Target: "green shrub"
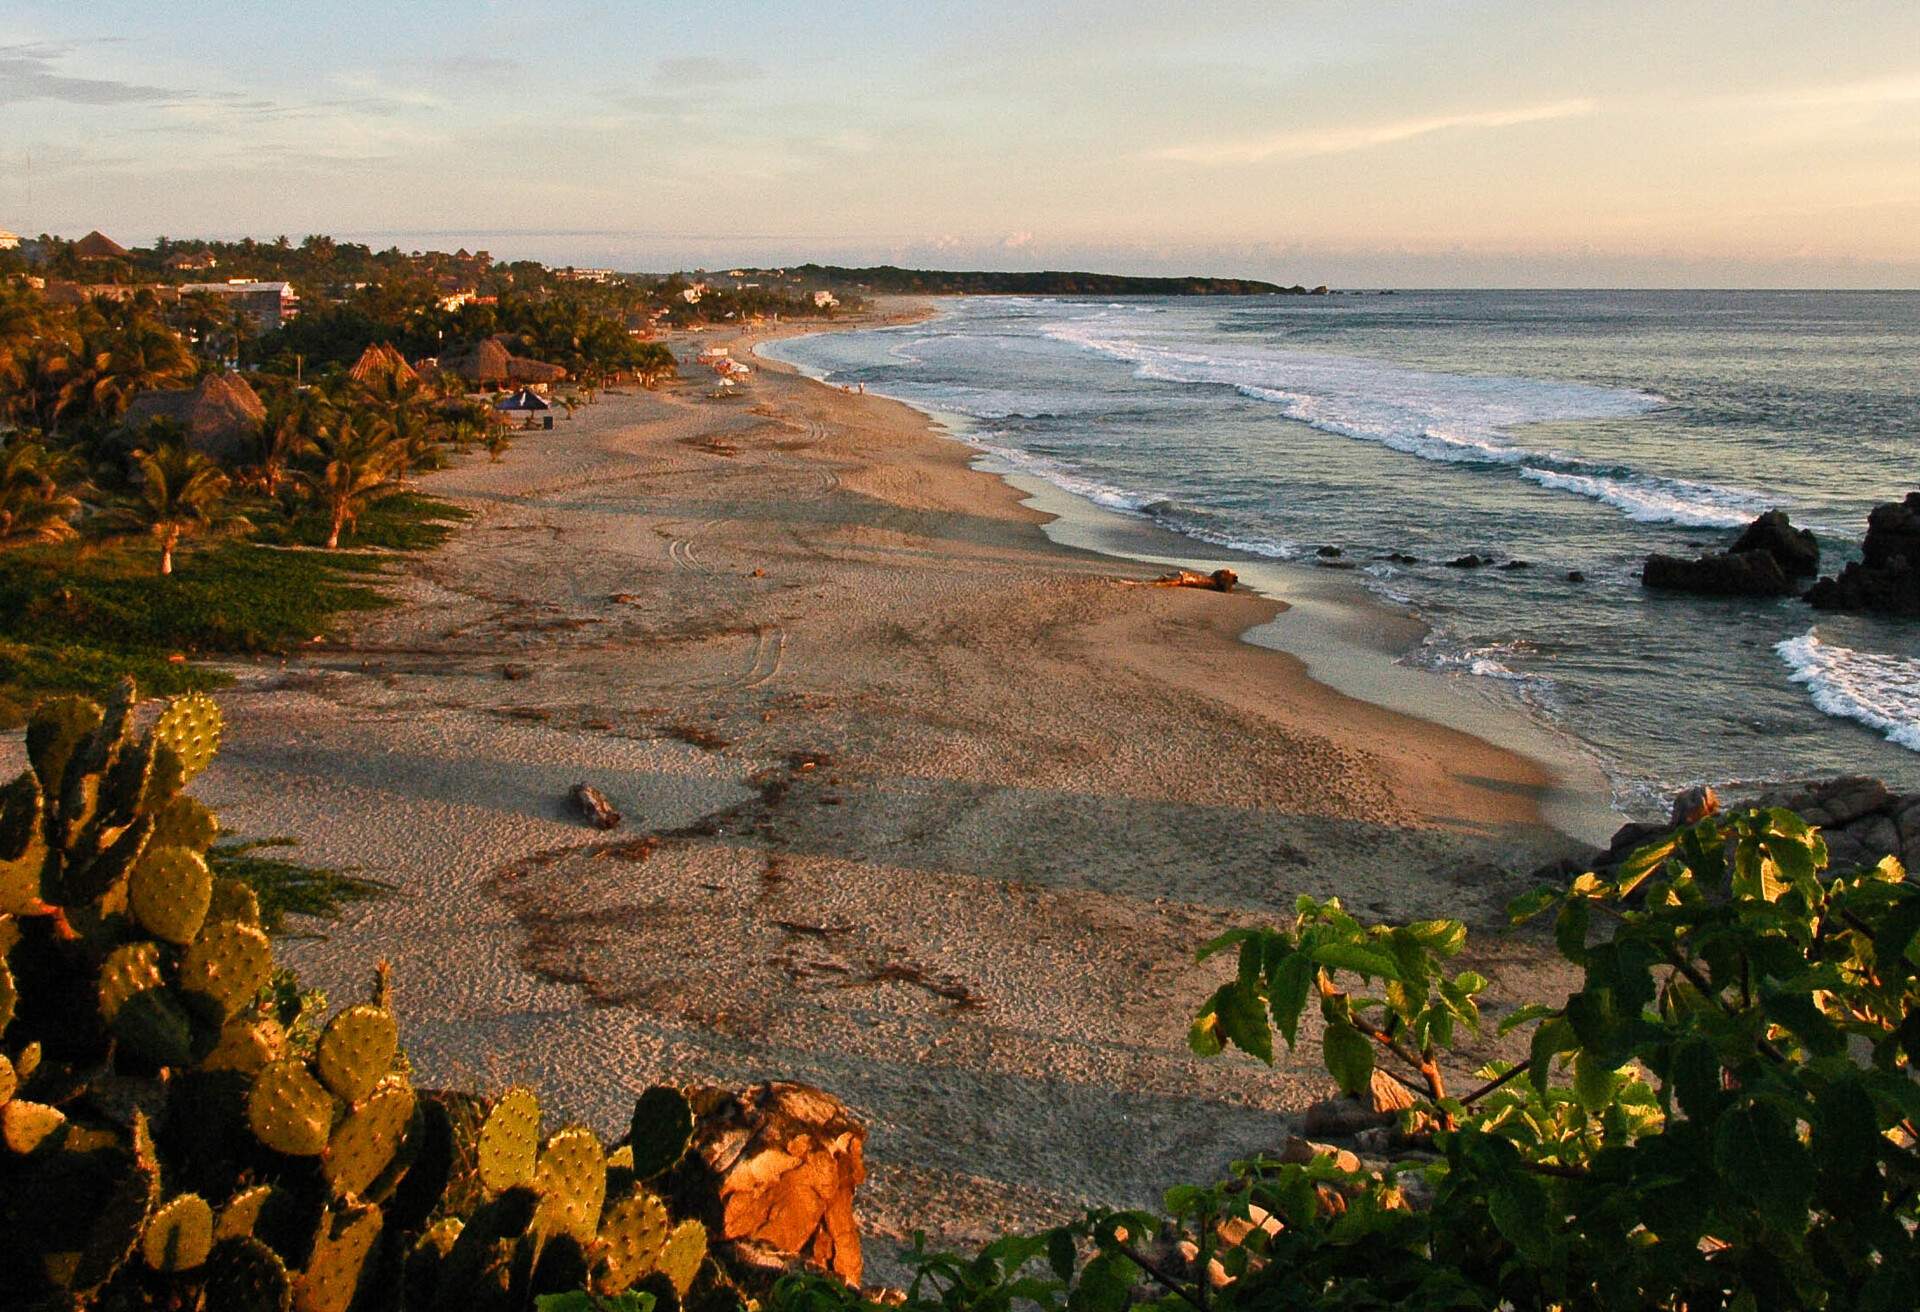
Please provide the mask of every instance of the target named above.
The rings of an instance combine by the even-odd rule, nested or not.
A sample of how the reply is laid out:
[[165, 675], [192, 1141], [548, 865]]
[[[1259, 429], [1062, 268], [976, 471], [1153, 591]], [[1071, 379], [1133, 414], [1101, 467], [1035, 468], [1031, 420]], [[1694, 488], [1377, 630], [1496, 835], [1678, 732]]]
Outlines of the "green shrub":
[[[1869, 870], [1829, 872], [1823, 839], [1796, 815], [1776, 809], [1708, 819], [1638, 852], [1612, 877], [1587, 876], [1516, 902], [1516, 921], [1551, 914], [1558, 951], [1585, 976], [1560, 1006], [1522, 1008], [1500, 1026], [1528, 1033], [1528, 1060], [1482, 1067], [1468, 1085], [1449, 1081], [1454, 1041], [1479, 1023], [1484, 978], [1448, 969], [1467, 936], [1458, 921], [1365, 927], [1335, 903], [1302, 899], [1289, 926], [1229, 933], [1202, 952], [1237, 951], [1238, 972], [1203, 1004], [1190, 1040], [1202, 1055], [1233, 1046], [1270, 1062], [1276, 1033], [1291, 1046], [1308, 1005], [1318, 1003], [1326, 1068], [1349, 1091], [1388, 1070], [1417, 1097], [1394, 1138], [1388, 1170], [1348, 1172], [1324, 1152], [1308, 1162], [1244, 1161], [1222, 1182], [1168, 1191], [1163, 1215], [1102, 1212], [1035, 1238], [1004, 1240], [970, 1260], [920, 1254], [909, 1309], [1002, 1309], [1014, 1304], [1113, 1312], [1137, 1302], [1202, 1309], [1891, 1309], [1912, 1307], [1920, 1281], [1917, 1057], [1920, 1053], [1920, 895], [1892, 858]], [[769, 1305], [781, 1312], [820, 1312], [859, 1301], [828, 1282], [799, 1276], [778, 1287]], [[1229, 1245], [1221, 1223], [1272, 1220]]]

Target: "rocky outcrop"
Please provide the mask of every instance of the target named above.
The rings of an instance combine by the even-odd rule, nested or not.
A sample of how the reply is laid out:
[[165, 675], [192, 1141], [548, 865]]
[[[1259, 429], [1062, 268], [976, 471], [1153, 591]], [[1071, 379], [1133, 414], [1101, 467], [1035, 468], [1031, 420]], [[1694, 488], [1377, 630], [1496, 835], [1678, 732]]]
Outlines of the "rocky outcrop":
[[1647, 588], [1719, 596], [1788, 596], [1797, 590], [1790, 577], [1770, 553], [1762, 550], [1710, 554], [1692, 560], [1655, 553], [1648, 557], [1643, 568], [1642, 581]]
[[1756, 518], [1742, 533], [1730, 550], [1734, 554], [1752, 551], [1763, 551], [1772, 556], [1786, 574], [1796, 577], [1813, 577], [1818, 573], [1820, 550], [1816, 536], [1809, 530], [1793, 528], [1785, 511], [1771, 510]]
[[739, 1091], [707, 1086], [687, 1091], [697, 1120], [688, 1157], [676, 1171], [672, 1187], [675, 1198], [706, 1224], [711, 1235], [744, 1257], [772, 1250], [798, 1256], [859, 1286], [864, 1266], [853, 1208], [855, 1190], [865, 1177], [863, 1152], [866, 1132], [836, 1097], [809, 1086], [785, 1082], [763, 1082]]
[[1849, 563], [1836, 578], [1822, 578], [1806, 593], [1806, 600], [1818, 609], [1875, 613], [1920, 619], [1920, 492], [1910, 492], [1904, 501], [1877, 506], [1869, 515], [1862, 561]]
[[1818, 569], [1819, 547], [1811, 531], [1795, 529], [1784, 511], [1772, 510], [1760, 516], [1747, 526], [1728, 551], [1711, 553], [1693, 560], [1656, 553], [1646, 559], [1641, 580], [1647, 588], [1720, 596], [1788, 596], [1798, 590], [1794, 578], [1812, 576]]
[[1845, 869], [1874, 864], [1890, 854], [1909, 866], [1920, 862], [1920, 793], [1903, 795], [1891, 792], [1881, 780], [1863, 776], [1846, 776], [1823, 780], [1786, 783], [1737, 793], [1722, 801], [1711, 788], [1693, 788], [1678, 794], [1668, 823], [1633, 822], [1620, 827], [1605, 849], [1599, 849], [1583, 860], [1574, 857], [1539, 871], [1542, 878], [1553, 879], [1590, 870], [1604, 875], [1618, 868], [1633, 851], [1718, 808], [1737, 811], [1752, 807], [1789, 809], [1820, 828], [1827, 844], [1831, 868]]

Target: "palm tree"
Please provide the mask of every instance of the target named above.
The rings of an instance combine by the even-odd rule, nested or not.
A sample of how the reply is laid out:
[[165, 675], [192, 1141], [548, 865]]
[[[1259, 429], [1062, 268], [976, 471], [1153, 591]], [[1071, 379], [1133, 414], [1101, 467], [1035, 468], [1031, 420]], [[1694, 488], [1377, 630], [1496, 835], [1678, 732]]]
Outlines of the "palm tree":
[[196, 373], [198, 365], [180, 337], [136, 305], [110, 315], [95, 314], [83, 330], [86, 344], [82, 364], [64, 390], [63, 410], [79, 404], [108, 419], [118, 417], [137, 392], [187, 381]]
[[61, 541], [76, 534], [72, 521], [81, 509], [81, 502], [61, 485], [70, 462], [38, 443], [16, 437], [0, 448], [0, 544]]
[[332, 408], [327, 398], [315, 388], [291, 392], [275, 400], [257, 433], [245, 472], [251, 484], [258, 487], [270, 498], [277, 496], [292, 462], [312, 452], [331, 420]]
[[329, 516], [330, 528], [326, 549], [337, 550], [343, 530], [351, 528], [367, 504], [397, 484], [405, 466], [405, 449], [398, 441], [375, 428], [358, 429], [350, 418], [342, 418], [331, 431], [321, 434], [314, 446], [323, 464], [318, 472], [307, 475], [304, 480], [315, 499]]
[[202, 530], [248, 527], [247, 520], [224, 509], [231, 481], [214, 461], [180, 443], [168, 442], [135, 456], [138, 485], [135, 495], [101, 517], [108, 526], [148, 532], [161, 544], [160, 575], [172, 575], [174, 553], [183, 539]]

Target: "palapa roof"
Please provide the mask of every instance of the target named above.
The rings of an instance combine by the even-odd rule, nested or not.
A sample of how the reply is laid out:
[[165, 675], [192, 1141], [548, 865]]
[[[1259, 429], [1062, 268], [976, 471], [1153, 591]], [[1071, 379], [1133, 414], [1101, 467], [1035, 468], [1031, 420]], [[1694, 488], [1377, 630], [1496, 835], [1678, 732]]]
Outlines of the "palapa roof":
[[80, 259], [105, 259], [124, 258], [129, 255], [129, 251], [97, 230], [93, 230], [75, 243], [74, 252]]
[[562, 381], [568, 377], [568, 372], [564, 367], [520, 356], [510, 356], [508, 364], [509, 372], [509, 381], [522, 384], [547, 384]]
[[391, 378], [400, 382], [417, 381], [419, 374], [390, 343], [370, 344], [348, 372], [354, 381], [364, 383]]
[[249, 439], [265, 418], [265, 406], [253, 388], [235, 373], [208, 374], [196, 387], [143, 392], [132, 398], [122, 422], [134, 429], [154, 419], [167, 419], [179, 423], [185, 431], [188, 446], [221, 461], [233, 461], [245, 455]]
[[440, 367], [470, 382], [483, 384], [508, 382], [511, 357], [505, 347], [493, 339], [488, 339], [456, 349], [439, 356]]

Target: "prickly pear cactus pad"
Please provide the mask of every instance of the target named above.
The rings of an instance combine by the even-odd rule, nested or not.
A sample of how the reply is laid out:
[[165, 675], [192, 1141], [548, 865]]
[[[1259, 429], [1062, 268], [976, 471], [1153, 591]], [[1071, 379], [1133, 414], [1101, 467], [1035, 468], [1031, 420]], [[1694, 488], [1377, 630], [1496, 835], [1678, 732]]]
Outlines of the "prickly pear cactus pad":
[[645, 1090], [636, 1101], [630, 1127], [628, 1143], [631, 1149], [631, 1167], [636, 1177], [643, 1180], [660, 1175], [678, 1163], [686, 1152], [694, 1127], [694, 1115], [688, 1100], [679, 1090], [658, 1084]]
[[248, 1100], [248, 1120], [255, 1134], [267, 1147], [292, 1156], [319, 1156], [327, 1146], [336, 1106], [333, 1098], [308, 1070], [305, 1063], [296, 1059], [283, 1059], [270, 1063], [256, 1076]]
[[533, 1183], [539, 1145], [538, 1135], [540, 1114], [537, 1098], [530, 1090], [516, 1086], [503, 1092], [482, 1126], [478, 1153], [481, 1181], [489, 1192], [496, 1193]]
[[274, 1192], [271, 1185], [259, 1185], [236, 1194], [220, 1209], [215, 1226], [216, 1239], [252, 1235], [261, 1212]]
[[56, 1108], [14, 1097], [0, 1107], [0, 1143], [16, 1154], [25, 1155], [51, 1139], [67, 1121], [65, 1115]]
[[280, 1257], [268, 1246], [249, 1236], [223, 1237], [215, 1244], [206, 1263], [205, 1306], [208, 1312], [289, 1312], [292, 1292], [290, 1278]]
[[179, 760], [186, 780], [191, 780], [205, 769], [217, 752], [223, 727], [221, 714], [213, 700], [205, 694], [197, 692], [174, 698], [162, 712], [153, 729], [156, 740], [170, 749]]
[[319, 1076], [330, 1090], [347, 1102], [361, 1101], [390, 1070], [398, 1047], [397, 1029], [391, 1014], [383, 1008], [365, 1003], [346, 1008], [331, 1020], [321, 1035], [316, 1051]]
[[142, 1252], [148, 1266], [156, 1272], [178, 1272], [198, 1268], [207, 1260], [213, 1241], [213, 1216], [208, 1204], [196, 1194], [183, 1194], [171, 1199], [156, 1211], [148, 1222], [142, 1241]]
[[227, 922], [209, 923], [187, 948], [180, 966], [180, 981], [182, 988], [211, 997], [228, 1017], [238, 1012], [268, 983], [273, 967], [272, 946], [266, 934], [251, 925]]
[[333, 1134], [324, 1156], [325, 1174], [337, 1194], [354, 1198], [363, 1194], [388, 1169], [406, 1136], [415, 1108], [415, 1092], [402, 1080], [390, 1077], [356, 1107]]
[[151, 941], [122, 945], [109, 954], [101, 968], [99, 978], [99, 1000], [101, 1016], [111, 1022], [130, 998], [149, 990], [164, 988], [165, 982], [160, 970], [161, 948]]
[[129, 906], [142, 926], [157, 937], [179, 945], [189, 944], [199, 932], [211, 901], [213, 878], [204, 860], [195, 852], [179, 847], [149, 847], [134, 868], [129, 887]]
[[0, 915], [23, 913], [35, 907], [40, 899], [40, 871], [46, 855], [41, 833], [43, 811], [41, 790], [37, 779], [30, 773], [24, 773], [0, 790]]
[[708, 1237], [704, 1227], [699, 1221], [689, 1220], [678, 1224], [669, 1235], [659, 1261], [659, 1268], [668, 1278], [677, 1293], [683, 1296], [688, 1292], [707, 1253]]
[[295, 1281], [294, 1302], [299, 1312], [347, 1312], [360, 1283], [369, 1255], [383, 1225], [379, 1208], [367, 1206], [336, 1214], [326, 1215], [306, 1268]]
[[534, 1225], [545, 1234], [567, 1234], [583, 1245], [594, 1238], [604, 1199], [606, 1182], [605, 1156], [596, 1136], [588, 1129], [572, 1127], [557, 1132], [549, 1141], [538, 1162], [534, 1187], [542, 1197]]
[[210, 1071], [234, 1071], [252, 1075], [282, 1056], [285, 1048], [285, 1032], [278, 1022], [270, 1018], [243, 1015], [232, 1018], [226, 1023], [214, 1048], [201, 1062], [202, 1069]]
[[155, 818], [155, 827], [149, 842], [156, 846], [177, 846], [204, 853], [218, 837], [218, 823], [212, 812], [194, 798], [179, 795], [168, 802]]
[[596, 1286], [602, 1294], [618, 1294], [658, 1267], [669, 1233], [668, 1214], [661, 1200], [641, 1190], [620, 1199], [609, 1208], [600, 1229], [600, 1240], [604, 1249], [603, 1264]]

